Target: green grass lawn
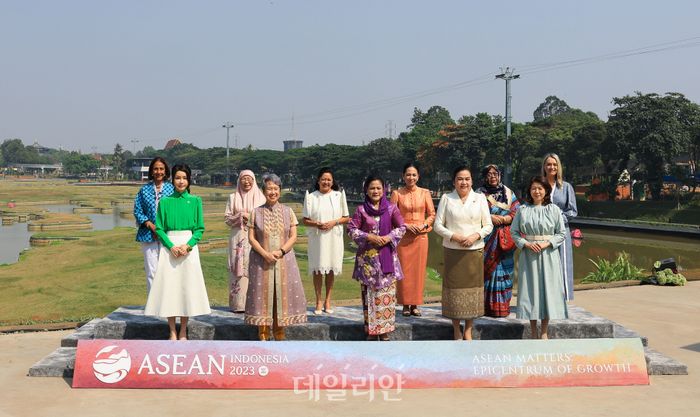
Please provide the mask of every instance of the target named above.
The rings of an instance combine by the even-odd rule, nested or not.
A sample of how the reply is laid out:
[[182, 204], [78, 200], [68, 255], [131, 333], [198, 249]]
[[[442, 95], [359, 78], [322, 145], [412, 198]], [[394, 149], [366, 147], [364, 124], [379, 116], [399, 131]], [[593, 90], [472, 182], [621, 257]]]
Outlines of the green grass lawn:
[[[91, 318], [104, 316], [121, 305], [144, 305], [146, 300], [146, 288], [143, 267], [143, 259], [138, 243], [134, 241], [134, 230], [129, 228], [118, 228], [110, 231], [90, 232], [70, 232], [71, 236], [79, 237], [79, 240], [55, 242], [51, 246], [33, 248], [23, 253], [18, 263], [0, 266], [0, 285], [3, 289], [3, 302], [0, 306], [0, 325], [24, 324], [86, 320]], [[228, 305], [227, 255], [225, 250], [215, 250], [201, 253], [201, 263], [211, 305]], [[351, 278], [353, 265], [352, 252], [346, 251], [343, 273], [335, 279], [333, 300], [355, 300], [360, 298], [359, 284]], [[314, 301], [313, 282], [307, 271], [306, 244], [298, 244], [295, 248], [307, 300], [311, 306]], [[426, 282], [426, 295], [436, 295], [440, 293], [440, 281], [429, 278]], [[206, 227], [205, 238], [218, 234]], [[65, 234], [43, 232], [41, 236], [60, 236]]]

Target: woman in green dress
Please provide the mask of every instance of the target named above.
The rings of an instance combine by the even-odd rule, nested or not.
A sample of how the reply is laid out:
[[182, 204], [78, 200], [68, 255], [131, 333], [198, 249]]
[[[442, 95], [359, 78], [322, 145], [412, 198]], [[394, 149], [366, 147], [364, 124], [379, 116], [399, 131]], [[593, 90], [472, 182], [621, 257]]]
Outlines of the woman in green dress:
[[[565, 240], [565, 227], [561, 211], [556, 205], [551, 203], [552, 186], [543, 177], [533, 177], [529, 183], [525, 198], [528, 204], [521, 207], [514, 217], [511, 227], [511, 235], [517, 246], [521, 251], [518, 264], [518, 279], [517, 318], [530, 320], [531, 338], [548, 339], [548, 327], [550, 319], [568, 319], [568, 313], [558, 248]], [[537, 320], [541, 320], [541, 333], [537, 333]]]
[[[201, 198], [188, 193], [191, 180], [191, 172], [189, 167], [183, 164], [172, 167], [172, 179], [175, 191], [171, 196], [162, 199], [159, 204], [156, 219], [156, 233], [162, 243], [160, 255], [152, 289], [149, 294], [144, 314], [163, 317], [167, 317], [169, 328], [169, 340], [187, 340], [186, 330], [189, 317], [207, 314], [211, 312], [199, 258], [198, 243], [202, 237], [204, 230], [203, 212]], [[180, 317], [180, 331], [176, 331], [176, 317]]]

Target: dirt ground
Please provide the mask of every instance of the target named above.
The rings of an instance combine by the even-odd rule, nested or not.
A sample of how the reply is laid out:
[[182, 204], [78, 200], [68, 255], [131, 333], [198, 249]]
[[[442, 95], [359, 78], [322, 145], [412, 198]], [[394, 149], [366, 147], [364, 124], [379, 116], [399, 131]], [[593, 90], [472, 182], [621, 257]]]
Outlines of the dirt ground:
[[319, 402], [289, 391], [140, 390], [72, 389], [69, 381], [59, 378], [30, 378], [25, 375], [31, 365], [59, 346], [60, 340], [68, 331], [0, 335], [0, 416], [185, 416], [189, 417], [200, 416], [372, 416], [388, 414], [408, 416], [486, 415], [491, 416], [541, 416], [552, 415], [581, 416], [700, 416], [700, 290], [700, 282], [691, 282], [685, 287], [662, 287], [644, 286], [585, 291], [577, 291], [575, 303], [596, 314], [613, 320], [648, 337], [651, 347], [688, 365], [689, 376], [652, 376], [650, 386], [504, 389], [447, 389], [405, 390], [396, 396], [398, 401], [389, 402], [377, 397], [371, 403], [367, 397], [347, 397], [341, 401], [331, 401], [322, 394]]

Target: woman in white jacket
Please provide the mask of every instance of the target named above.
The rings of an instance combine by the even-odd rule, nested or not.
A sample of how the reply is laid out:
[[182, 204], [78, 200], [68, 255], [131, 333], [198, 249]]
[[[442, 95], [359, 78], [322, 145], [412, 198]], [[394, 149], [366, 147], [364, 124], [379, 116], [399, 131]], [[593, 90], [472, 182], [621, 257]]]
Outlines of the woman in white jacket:
[[[473, 319], [484, 315], [483, 251], [484, 245], [483, 238], [491, 233], [493, 227], [487, 201], [485, 196], [472, 190], [473, 179], [469, 168], [460, 165], [453, 173], [454, 192], [442, 195], [436, 214], [434, 229], [443, 239], [444, 255], [444, 267], [442, 297], [442, 315], [453, 320], [454, 340], [472, 340]], [[461, 320], [465, 320], [465, 327], [463, 333], [460, 328]]]

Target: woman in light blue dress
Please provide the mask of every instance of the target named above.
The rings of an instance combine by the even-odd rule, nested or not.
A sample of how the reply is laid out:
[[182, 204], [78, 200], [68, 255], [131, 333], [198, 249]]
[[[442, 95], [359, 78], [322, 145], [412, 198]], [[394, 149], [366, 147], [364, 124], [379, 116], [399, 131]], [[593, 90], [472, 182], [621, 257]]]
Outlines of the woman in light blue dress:
[[[521, 251], [518, 263], [518, 279], [517, 318], [530, 320], [532, 338], [548, 339], [548, 327], [550, 319], [568, 319], [568, 313], [558, 249], [565, 240], [565, 229], [563, 217], [559, 208], [551, 202], [551, 187], [545, 178], [533, 177], [530, 181], [525, 198], [528, 204], [523, 205], [514, 217], [511, 227], [511, 236]], [[541, 334], [537, 333], [537, 320], [541, 320]]]

